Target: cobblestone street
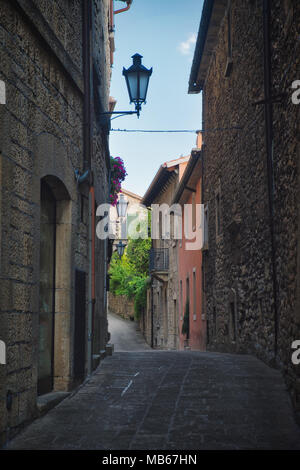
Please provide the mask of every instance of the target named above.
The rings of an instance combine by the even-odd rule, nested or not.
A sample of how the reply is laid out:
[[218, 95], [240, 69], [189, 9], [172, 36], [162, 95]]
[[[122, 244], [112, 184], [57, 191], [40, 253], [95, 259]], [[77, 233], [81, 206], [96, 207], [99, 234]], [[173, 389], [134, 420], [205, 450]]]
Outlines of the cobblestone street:
[[86, 383], [47, 414], [35, 421], [9, 444], [8, 449], [102, 449], [106, 450], [141, 449], [195, 450], [210, 449], [300, 449], [300, 429], [295, 423], [289, 397], [279, 372], [268, 367], [252, 356], [209, 353], [165, 351], [146, 351], [142, 352], [118, 352], [105, 359]]

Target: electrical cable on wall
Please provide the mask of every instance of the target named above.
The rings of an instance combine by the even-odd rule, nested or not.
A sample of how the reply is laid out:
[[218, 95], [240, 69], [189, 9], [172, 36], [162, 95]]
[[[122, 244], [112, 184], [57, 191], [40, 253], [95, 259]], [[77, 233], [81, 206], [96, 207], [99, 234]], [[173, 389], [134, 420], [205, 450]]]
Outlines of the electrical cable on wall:
[[116, 132], [140, 133], [187, 133], [208, 132], [226, 131], [231, 130], [242, 130], [242, 127], [238, 126], [232, 126], [234, 127], [222, 128], [211, 129], [199, 130], [200, 129], [194, 130], [148, 130], [128, 129], [111, 129], [111, 131]]

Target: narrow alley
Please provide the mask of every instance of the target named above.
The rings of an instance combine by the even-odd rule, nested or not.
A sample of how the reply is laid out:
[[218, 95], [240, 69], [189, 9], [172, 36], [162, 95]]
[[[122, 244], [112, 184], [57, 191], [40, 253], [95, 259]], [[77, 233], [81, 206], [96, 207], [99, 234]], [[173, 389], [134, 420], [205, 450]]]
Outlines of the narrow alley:
[[[300, 450], [300, 146], [299, 142], [300, 92], [300, 0], [192, 0], [158, 1], [114, 0], [0, 0], [0, 455], [11, 460], [17, 455], [48, 466], [48, 454], [60, 465], [62, 454], [69, 460], [83, 456], [83, 468], [91, 466], [90, 455], [96, 458], [96, 465], [141, 465], [203, 464], [202, 455], [220, 450]], [[26, 450], [52, 450], [43, 456]], [[183, 453], [179, 463], [169, 458]]]
[[111, 334], [111, 341], [114, 346], [114, 351], [117, 352], [134, 351], [138, 351], [151, 350], [150, 346], [145, 342], [145, 340], [137, 327], [135, 322], [126, 320], [110, 312], [108, 315], [109, 330]]
[[[116, 339], [116, 353], [105, 359], [83, 386], [44, 416], [36, 420], [9, 444], [8, 449], [40, 449], [44, 450], [77, 449], [111, 450], [196, 449], [300, 449], [300, 430], [295, 422], [289, 396], [279, 372], [270, 368], [252, 356], [211, 353], [167, 351], [154, 351], [144, 345], [134, 323], [110, 315], [109, 320], [112, 333], [112, 342]], [[131, 347], [133, 351], [121, 352]], [[138, 340], [135, 344], [134, 334]]]

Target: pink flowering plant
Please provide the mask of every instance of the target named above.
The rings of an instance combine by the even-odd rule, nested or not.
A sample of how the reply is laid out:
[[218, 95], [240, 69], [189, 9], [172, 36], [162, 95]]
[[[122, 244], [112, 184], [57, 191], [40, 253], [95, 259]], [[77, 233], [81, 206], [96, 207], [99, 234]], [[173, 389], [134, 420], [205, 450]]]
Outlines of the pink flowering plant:
[[121, 184], [125, 179], [127, 175], [123, 160], [119, 157], [110, 157], [111, 165], [111, 173], [110, 196], [110, 202], [114, 207], [117, 203], [118, 197], [118, 194], [123, 191], [121, 191]]

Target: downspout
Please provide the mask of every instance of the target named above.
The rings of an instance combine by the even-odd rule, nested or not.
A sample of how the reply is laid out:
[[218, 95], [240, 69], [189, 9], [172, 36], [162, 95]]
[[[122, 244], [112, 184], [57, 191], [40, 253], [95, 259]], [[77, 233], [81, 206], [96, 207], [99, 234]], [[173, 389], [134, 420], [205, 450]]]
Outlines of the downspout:
[[91, 99], [93, 83], [92, 68], [92, 5], [91, 0], [86, 0], [83, 4], [83, 57], [84, 79], [84, 128], [83, 132], [84, 142], [84, 168], [86, 173], [88, 170], [90, 188], [89, 197], [89, 262], [88, 285], [88, 333], [87, 356], [87, 362], [88, 376], [92, 371], [92, 345], [94, 309], [95, 299], [94, 285], [95, 285], [93, 268], [95, 252], [93, 227], [95, 226], [94, 215], [95, 211], [94, 192], [91, 169], [92, 155], [93, 130], [92, 125], [92, 106]]
[[89, 223], [89, 298], [88, 321], [88, 371], [90, 376], [92, 371], [93, 339], [94, 326], [95, 306], [96, 299], [95, 298], [95, 194], [94, 187], [95, 186], [91, 185], [89, 195], [89, 214], [90, 212]]
[[273, 130], [272, 95], [271, 53], [271, 0], [263, 0], [263, 22], [264, 44], [264, 71], [265, 115], [265, 132], [267, 156], [268, 187], [269, 207], [270, 215], [269, 216], [272, 264], [273, 278], [274, 315], [274, 347], [275, 361], [276, 361], [278, 350], [278, 314], [277, 291], [277, 280], [276, 257], [275, 245], [274, 226], [274, 173], [273, 150]]
[[[113, 34], [115, 29], [114, 20], [114, 0], [110, 0], [110, 4], [109, 23], [109, 35], [110, 39]], [[110, 66], [111, 65], [112, 67], [113, 63], [113, 59], [114, 61], [113, 55], [112, 44], [110, 40]]]
[[90, 110], [91, 106], [90, 81], [91, 77], [90, 62], [90, 31], [91, 25], [90, 4], [90, 0], [83, 1], [83, 64], [84, 86], [84, 90], [83, 131], [84, 153], [84, 170], [86, 171], [91, 169], [91, 152], [90, 119], [91, 115]]
[[128, 6], [122, 9], [120, 9], [116, 11], [114, 11], [114, 15], [124, 12], [129, 10], [133, 0], [129, 0], [125, 2], [128, 4], [126, 5]]
[[114, 3], [114, 0], [110, 0], [110, 32], [113, 32], [114, 30], [114, 5], [113, 7]]
[[[202, 249], [201, 268], [201, 273], [202, 277], [201, 281], [202, 297], [202, 306], [201, 304], [202, 311], [202, 315], [205, 315], [205, 339], [204, 343], [205, 347], [205, 350], [207, 350], [207, 344], [210, 342], [206, 340], [209, 338], [208, 333], [209, 335], [207, 320], [206, 294], [205, 277], [205, 271], [206, 251]], [[205, 145], [206, 144], [202, 143], [201, 150], [201, 204], [205, 205], [204, 202], [204, 163]], [[206, 229], [204, 224], [204, 230]], [[205, 220], [204, 223], [205, 225]]]

